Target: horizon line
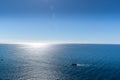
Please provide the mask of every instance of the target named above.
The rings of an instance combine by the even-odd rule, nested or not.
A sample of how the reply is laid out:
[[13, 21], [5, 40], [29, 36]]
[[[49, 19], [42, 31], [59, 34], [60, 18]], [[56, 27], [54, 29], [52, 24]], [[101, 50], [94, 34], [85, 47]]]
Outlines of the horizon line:
[[110, 42], [112, 43], [99, 42], [52, 42], [54, 41], [50, 42], [31, 42], [27, 41], [29, 42], [0, 42], [0, 44], [110, 44], [115, 45], [113, 44], [118, 45], [120, 45], [120, 43], [114, 43]]

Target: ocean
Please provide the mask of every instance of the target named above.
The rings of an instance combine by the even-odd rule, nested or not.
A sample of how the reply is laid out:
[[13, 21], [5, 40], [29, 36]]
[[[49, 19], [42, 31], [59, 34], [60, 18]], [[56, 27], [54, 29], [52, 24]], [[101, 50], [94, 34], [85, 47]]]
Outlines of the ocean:
[[[44, 47], [34, 47], [26, 45], [21, 44], [0, 44], [0, 80], [120, 80], [120, 45], [100, 44], [61, 44], [51, 45]], [[74, 63], [78, 65], [75, 66], [71, 65]]]

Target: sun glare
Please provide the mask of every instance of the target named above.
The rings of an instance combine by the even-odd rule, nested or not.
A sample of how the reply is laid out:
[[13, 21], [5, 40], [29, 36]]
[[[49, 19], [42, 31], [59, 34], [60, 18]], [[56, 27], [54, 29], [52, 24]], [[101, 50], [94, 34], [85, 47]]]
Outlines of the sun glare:
[[45, 48], [51, 45], [48, 43], [26, 43], [25, 45], [29, 46], [27, 47], [36, 48]]

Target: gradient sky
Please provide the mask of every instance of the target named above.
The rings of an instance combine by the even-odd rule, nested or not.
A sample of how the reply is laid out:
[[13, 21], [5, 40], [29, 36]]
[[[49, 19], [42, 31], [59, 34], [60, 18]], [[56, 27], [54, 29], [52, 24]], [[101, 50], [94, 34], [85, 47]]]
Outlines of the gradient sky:
[[0, 42], [8, 42], [6, 43], [13, 42], [67, 42], [94, 43], [120, 43], [120, 0], [0, 0]]

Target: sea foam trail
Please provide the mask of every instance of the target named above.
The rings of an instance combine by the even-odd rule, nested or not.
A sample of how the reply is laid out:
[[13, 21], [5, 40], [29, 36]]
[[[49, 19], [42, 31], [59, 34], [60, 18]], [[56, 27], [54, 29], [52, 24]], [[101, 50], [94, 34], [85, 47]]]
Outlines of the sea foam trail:
[[89, 67], [91, 65], [87, 64], [77, 64], [77, 66], [84, 67]]

